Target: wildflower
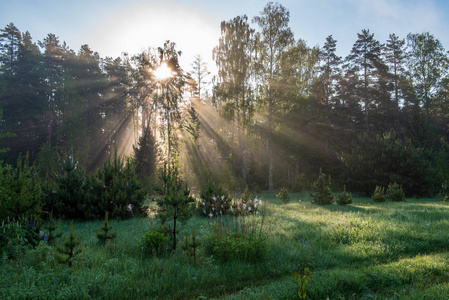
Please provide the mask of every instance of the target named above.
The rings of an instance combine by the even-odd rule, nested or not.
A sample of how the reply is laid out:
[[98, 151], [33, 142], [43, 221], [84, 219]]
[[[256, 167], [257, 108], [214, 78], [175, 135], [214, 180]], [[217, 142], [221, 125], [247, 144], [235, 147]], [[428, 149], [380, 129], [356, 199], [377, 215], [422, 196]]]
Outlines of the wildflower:
[[213, 195], [212, 200], [215, 202], [217, 198], [214, 196]]
[[222, 194], [221, 199], [224, 200], [225, 198], [224, 194], [223, 196]]
[[132, 212], [132, 208], [133, 208], [132, 204], [130, 204], [127, 206], [127, 210]]
[[43, 239], [45, 242], [48, 242], [48, 235], [46, 234], [44, 234]]
[[274, 213], [273, 216], [277, 216], [277, 213]]
[[244, 202], [242, 206], [244, 211], [245, 209], [246, 211], [246, 206], [247, 206]]
[[251, 211], [251, 206], [248, 206], [248, 211]]
[[209, 214], [210, 219], [213, 215], [212, 213], [209, 213]]
[[203, 200], [202, 205], [206, 206], [205, 205], [205, 202]]
[[203, 213], [206, 214], [206, 209], [203, 209]]

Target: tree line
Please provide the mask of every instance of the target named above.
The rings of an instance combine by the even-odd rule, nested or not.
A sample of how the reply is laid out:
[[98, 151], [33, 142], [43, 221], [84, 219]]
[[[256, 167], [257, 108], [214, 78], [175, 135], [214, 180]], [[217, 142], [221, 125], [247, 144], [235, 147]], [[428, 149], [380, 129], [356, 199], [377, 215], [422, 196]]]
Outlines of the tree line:
[[[322, 47], [309, 47], [303, 39], [296, 40], [289, 25], [289, 10], [280, 4], [268, 3], [260, 13], [250, 21], [246, 15], [221, 22], [221, 35], [218, 45], [213, 51], [218, 70], [214, 86], [214, 102], [218, 110], [232, 122], [234, 135], [222, 135], [232, 137], [230, 142], [237, 145], [233, 161], [235, 173], [240, 172], [244, 181], [270, 190], [284, 186], [299, 189], [298, 182], [306, 188], [317, 175], [320, 167], [333, 176], [341, 189], [344, 183], [353, 190], [367, 194], [372, 192], [377, 183], [386, 185], [395, 181], [405, 185], [407, 193], [418, 195], [435, 194], [447, 176], [448, 154], [447, 142], [448, 132], [448, 54], [439, 40], [430, 33], [411, 33], [402, 38], [392, 32], [385, 43], [378, 41], [370, 30], [364, 28], [357, 36], [350, 53], [344, 58], [337, 56], [337, 42], [330, 34]], [[261, 148], [263, 153], [258, 159], [254, 156]], [[260, 179], [260, 170], [264, 175]]]
[[[1, 155], [6, 162], [13, 163], [19, 154], [29, 151], [31, 160], [39, 164], [43, 174], [56, 166], [55, 153], [73, 153], [82, 164], [94, 171], [115, 148], [122, 150], [134, 144], [134, 156], [143, 175], [152, 175], [162, 161], [183, 165], [186, 178], [200, 187], [209, 179], [221, 182], [231, 189], [274, 189], [286, 187], [293, 191], [308, 188], [321, 169], [332, 176], [334, 184], [340, 189], [345, 183], [350, 191], [368, 194], [379, 184], [386, 186], [391, 182], [402, 184], [406, 193], [416, 195], [436, 194], [442, 183], [449, 178], [447, 137], [449, 77], [447, 72], [448, 54], [439, 40], [430, 33], [411, 33], [403, 38], [391, 33], [385, 43], [378, 41], [370, 30], [364, 29], [354, 37], [355, 41], [349, 54], [344, 58], [337, 56], [337, 42], [330, 34], [322, 47], [309, 47], [304, 40], [296, 39], [289, 25], [289, 10], [283, 6], [269, 2], [251, 22], [245, 14], [221, 23], [221, 35], [212, 53], [219, 72], [210, 80], [206, 65], [200, 56], [194, 59], [191, 72], [184, 72], [178, 62], [179, 52], [174, 43], [168, 41], [161, 47], [147, 50], [133, 56], [124, 54], [119, 58], [102, 58], [85, 44], [76, 53], [52, 33], [36, 44], [28, 32], [22, 33], [11, 22], [0, 32], [0, 106], [3, 111], [1, 131], [14, 133], [16, 137], [3, 137], [0, 142], [11, 150]], [[150, 71], [163, 62], [167, 62], [175, 74], [169, 85], [161, 84]], [[190, 138], [178, 135], [183, 130]], [[206, 89], [211, 80], [211, 94]]]

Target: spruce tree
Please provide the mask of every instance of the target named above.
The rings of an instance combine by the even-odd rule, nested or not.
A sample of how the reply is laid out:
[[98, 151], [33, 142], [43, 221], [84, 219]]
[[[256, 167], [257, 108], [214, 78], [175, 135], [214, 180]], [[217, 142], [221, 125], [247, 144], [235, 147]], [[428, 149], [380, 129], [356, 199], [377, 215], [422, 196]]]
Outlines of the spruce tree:
[[134, 155], [134, 159], [137, 164], [136, 168], [136, 172], [142, 179], [151, 178], [155, 174], [157, 165], [158, 147], [156, 140], [152, 132], [151, 127], [147, 126], [144, 131], [142, 135], [139, 139], [137, 147], [133, 145]]

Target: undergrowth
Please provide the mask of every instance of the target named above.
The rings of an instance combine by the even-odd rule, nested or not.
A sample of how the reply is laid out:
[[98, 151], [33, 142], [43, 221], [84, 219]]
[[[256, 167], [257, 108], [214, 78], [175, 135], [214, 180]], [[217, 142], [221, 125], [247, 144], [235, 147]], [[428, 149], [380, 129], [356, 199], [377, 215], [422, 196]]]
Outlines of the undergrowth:
[[[247, 222], [254, 222], [255, 228], [263, 230], [268, 247], [264, 259], [250, 260], [238, 259], [224, 260], [206, 251], [207, 238], [212, 232], [212, 224], [221, 218], [206, 218], [199, 216], [190, 219], [180, 228], [179, 236], [190, 240], [194, 231], [196, 240], [201, 241], [195, 249], [195, 260], [189, 250], [166, 251], [164, 255], [144, 255], [137, 245], [144, 234], [161, 227], [157, 218], [138, 218], [114, 222], [114, 228], [118, 233], [113, 243], [99, 244], [96, 233], [103, 221], [83, 222], [74, 222], [73, 226], [80, 241], [81, 250], [70, 268], [67, 264], [59, 264], [55, 257], [56, 247], [42, 239], [36, 248], [25, 250], [24, 255], [12, 256], [4, 253], [0, 268], [0, 299], [44, 298], [49, 299], [135, 298], [140, 299], [294, 299], [298, 297], [298, 284], [291, 272], [300, 272], [303, 261], [308, 260], [307, 268], [313, 276], [304, 287], [307, 298], [315, 299], [444, 299], [449, 293], [447, 281], [449, 274], [449, 245], [447, 241], [449, 206], [440, 199], [409, 199], [405, 202], [392, 202], [374, 203], [371, 198], [354, 198], [350, 206], [331, 205], [321, 206], [312, 204], [307, 193], [290, 194], [291, 201], [285, 204], [273, 194], [262, 194], [263, 202], [268, 204], [263, 225], [261, 215], [226, 217]], [[66, 237], [70, 231], [70, 221], [61, 221], [60, 229]], [[151, 254], [160, 250], [159, 246], [149, 247]], [[56, 244], [62, 243], [62, 239], [56, 237]]]

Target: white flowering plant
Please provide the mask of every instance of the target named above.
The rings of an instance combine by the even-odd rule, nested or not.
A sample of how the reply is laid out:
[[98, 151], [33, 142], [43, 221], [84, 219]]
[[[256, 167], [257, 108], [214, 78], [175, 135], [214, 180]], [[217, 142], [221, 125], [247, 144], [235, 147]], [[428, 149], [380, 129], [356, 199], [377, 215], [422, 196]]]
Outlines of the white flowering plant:
[[257, 196], [253, 196], [249, 191], [248, 187], [247, 186], [241, 197], [241, 199], [240, 203], [236, 204], [235, 205], [236, 209], [233, 214], [244, 215], [257, 215], [259, 207], [261, 207], [263, 203], [262, 200], [257, 198]]
[[232, 206], [232, 200], [226, 190], [223, 188], [214, 184], [210, 179], [207, 183], [206, 187], [201, 193], [200, 197], [200, 201], [198, 205], [198, 209], [201, 215], [205, 216], [210, 218], [215, 217], [223, 216], [230, 213], [234, 209]]

